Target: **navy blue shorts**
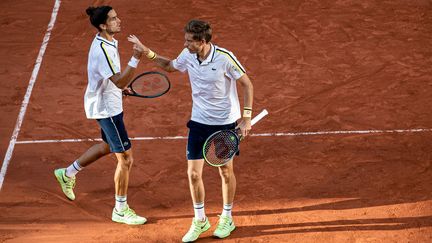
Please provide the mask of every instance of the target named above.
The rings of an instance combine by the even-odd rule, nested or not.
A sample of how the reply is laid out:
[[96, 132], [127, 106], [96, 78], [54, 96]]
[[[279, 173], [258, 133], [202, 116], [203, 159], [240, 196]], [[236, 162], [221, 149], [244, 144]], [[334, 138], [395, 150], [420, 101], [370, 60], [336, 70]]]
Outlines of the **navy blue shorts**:
[[[191, 120], [186, 124], [189, 130], [186, 155], [188, 160], [192, 160], [203, 159], [203, 154], [202, 152], [204, 144], [207, 138], [212, 134], [218, 131], [223, 130], [234, 130], [237, 124], [235, 123], [224, 125], [208, 125], [200, 123]], [[239, 155], [239, 151], [238, 153], [235, 155]]]
[[131, 148], [131, 143], [128, 136], [123, 120], [123, 112], [112, 117], [101, 119], [97, 119], [98, 123], [101, 128], [101, 134], [103, 141], [110, 145], [110, 152], [118, 153], [125, 152]]

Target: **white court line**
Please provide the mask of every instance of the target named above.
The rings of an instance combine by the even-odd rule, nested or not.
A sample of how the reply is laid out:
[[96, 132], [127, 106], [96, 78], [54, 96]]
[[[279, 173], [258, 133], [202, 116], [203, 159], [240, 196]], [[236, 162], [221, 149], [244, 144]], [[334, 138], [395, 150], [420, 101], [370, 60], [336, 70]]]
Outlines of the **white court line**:
[[8, 166], [11, 159], [16, 142], [18, 136], [20, 131], [21, 127], [27, 108], [29, 102], [33, 87], [36, 81], [37, 76], [42, 62], [43, 57], [49, 41], [51, 34], [51, 32], [54, 26], [59, 8], [60, 6], [61, 0], [56, 0], [52, 11], [51, 18], [49, 23], [41, 46], [29, 82], [29, 84], [22, 103], [13, 133], [11, 137], [9, 145], [1, 168], [0, 175], [0, 190], [1, 190]]
[[426, 128], [419, 128], [417, 129], [404, 129], [382, 130], [357, 130], [333, 131], [329, 131], [307, 132], [302, 132], [280, 133], [271, 133], [253, 134], [250, 136], [300, 136], [321, 135], [330, 135], [351, 134], [364, 134], [385, 133], [411, 133], [428, 132], [432, 132], [432, 129]]
[[[422, 128], [416, 129], [405, 129], [383, 130], [361, 130], [329, 131], [307, 132], [300, 132], [278, 133], [270, 133], [250, 134], [250, 136], [261, 137], [273, 137], [296, 136], [303, 136], [326, 135], [333, 135], [356, 134], [365, 134], [388, 133], [413, 133], [428, 132], [432, 132], [432, 129]], [[82, 142], [103, 141], [99, 138], [95, 138], [93, 139], [89, 138], [87, 139], [69, 139], [47, 140], [33, 140], [17, 141], [16, 144], [26, 144], [49, 143], [63, 143]], [[187, 136], [168, 136], [166, 137], [138, 137], [130, 138], [130, 140], [172, 140], [187, 139]]]

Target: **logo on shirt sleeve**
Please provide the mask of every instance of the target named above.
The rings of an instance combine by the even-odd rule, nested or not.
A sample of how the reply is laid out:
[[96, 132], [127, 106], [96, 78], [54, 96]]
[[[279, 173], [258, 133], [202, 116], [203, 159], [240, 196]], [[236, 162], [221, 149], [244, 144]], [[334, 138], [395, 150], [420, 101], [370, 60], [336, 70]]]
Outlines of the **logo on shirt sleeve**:
[[238, 68], [236, 67], [238, 66], [233, 66], [231, 67], [235, 70], [233, 71], [240, 72]]

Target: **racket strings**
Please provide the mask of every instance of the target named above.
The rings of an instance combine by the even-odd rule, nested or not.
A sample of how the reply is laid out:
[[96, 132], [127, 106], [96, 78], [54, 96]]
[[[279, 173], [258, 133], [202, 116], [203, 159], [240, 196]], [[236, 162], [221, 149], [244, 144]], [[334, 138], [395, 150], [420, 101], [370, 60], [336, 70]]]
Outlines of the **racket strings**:
[[139, 94], [139, 95], [146, 96], [156, 96], [164, 93], [170, 88], [170, 84], [169, 83], [163, 76], [159, 75], [146, 75], [134, 81], [132, 85], [133, 90]]
[[205, 144], [204, 151], [206, 159], [211, 163], [215, 165], [219, 165], [224, 164], [234, 156], [238, 149], [238, 138], [231, 132], [227, 131], [218, 133], [213, 137]]

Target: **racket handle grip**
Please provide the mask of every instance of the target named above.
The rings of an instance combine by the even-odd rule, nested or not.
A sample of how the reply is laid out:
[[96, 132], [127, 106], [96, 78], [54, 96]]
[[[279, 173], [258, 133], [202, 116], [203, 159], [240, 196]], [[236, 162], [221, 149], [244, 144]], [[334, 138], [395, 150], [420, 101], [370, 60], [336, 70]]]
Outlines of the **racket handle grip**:
[[265, 108], [263, 111], [262, 111], [256, 116], [251, 120], [251, 126], [252, 126], [260, 120], [269, 113], [268, 112]]

